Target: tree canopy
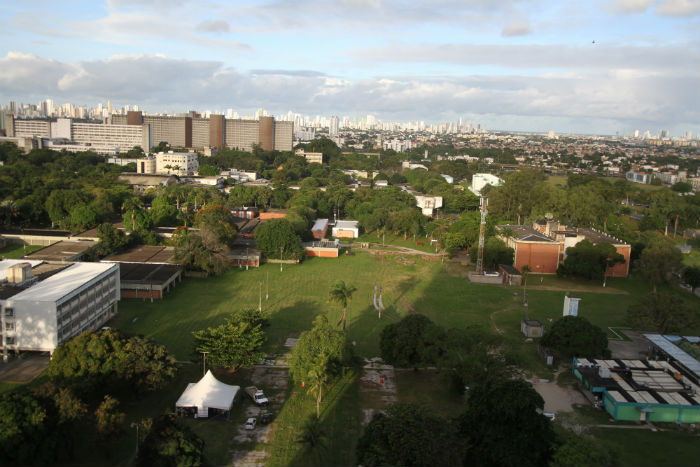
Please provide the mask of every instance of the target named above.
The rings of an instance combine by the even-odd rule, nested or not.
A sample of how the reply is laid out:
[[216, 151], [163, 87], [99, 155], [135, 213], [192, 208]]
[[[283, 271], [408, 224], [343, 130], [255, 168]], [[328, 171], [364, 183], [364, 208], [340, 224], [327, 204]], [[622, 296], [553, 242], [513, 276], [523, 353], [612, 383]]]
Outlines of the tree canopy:
[[136, 465], [144, 467], [160, 466], [169, 467], [194, 467], [208, 465], [204, 454], [205, 444], [191, 429], [179, 423], [173, 414], [166, 414], [161, 416], [156, 420], [139, 448]]
[[626, 319], [627, 324], [637, 329], [665, 333], [680, 332], [686, 330], [699, 328], [700, 324], [700, 314], [676, 293], [668, 292], [654, 292], [639, 298], [628, 307]]
[[209, 352], [208, 361], [213, 368], [219, 366], [233, 369], [250, 366], [262, 358], [261, 347], [265, 340], [265, 334], [263, 328], [264, 318], [258, 310], [244, 310], [234, 314], [219, 326], [193, 332], [195, 339], [195, 352]]
[[624, 256], [618, 253], [613, 245], [608, 243], [602, 243], [594, 244], [587, 240], [583, 240], [574, 246], [566, 249], [566, 258], [556, 271], [559, 276], [571, 276], [589, 279], [597, 279], [602, 278], [609, 268], [617, 264], [625, 262]]
[[388, 324], [380, 333], [380, 348], [382, 359], [389, 364], [404, 367], [416, 367], [437, 362], [443, 353], [444, 330], [422, 314], [410, 314], [397, 323]]
[[550, 330], [546, 332], [541, 341], [541, 345], [555, 350], [568, 357], [583, 357], [587, 358], [604, 357], [609, 355], [607, 336], [603, 330], [589, 322], [586, 318], [578, 316], [565, 316], [555, 321]]
[[268, 258], [275, 258], [290, 259], [300, 259], [304, 253], [301, 243], [301, 239], [296, 233], [291, 223], [286, 219], [273, 219], [257, 227], [255, 234], [256, 247]]

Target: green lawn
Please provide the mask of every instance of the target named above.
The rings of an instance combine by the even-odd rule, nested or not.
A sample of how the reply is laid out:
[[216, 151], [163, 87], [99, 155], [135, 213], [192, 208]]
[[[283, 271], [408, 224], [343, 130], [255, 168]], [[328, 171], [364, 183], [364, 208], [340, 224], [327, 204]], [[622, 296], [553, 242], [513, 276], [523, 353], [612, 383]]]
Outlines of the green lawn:
[[3, 248], [0, 248], [0, 258], [13, 259], [17, 259], [22, 257], [25, 255], [43, 248], [43, 246], [35, 245], [27, 245], [9, 244]]
[[643, 429], [598, 428], [591, 432], [604, 443], [619, 453], [619, 461], [621, 466], [700, 466], [700, 437], [696, 434], [691, 434], [675, 429], [667, 429], [655, 432]]

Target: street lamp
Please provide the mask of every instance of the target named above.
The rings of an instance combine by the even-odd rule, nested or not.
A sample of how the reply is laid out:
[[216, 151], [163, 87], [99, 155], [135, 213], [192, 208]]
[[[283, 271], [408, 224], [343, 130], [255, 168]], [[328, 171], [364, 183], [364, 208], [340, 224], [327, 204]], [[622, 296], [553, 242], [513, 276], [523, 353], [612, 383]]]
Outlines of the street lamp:
[[201, 351], [199, 352], [203, 354], [203, 377], [206, 373], [206, 354], [211, 353], [208, 351]]

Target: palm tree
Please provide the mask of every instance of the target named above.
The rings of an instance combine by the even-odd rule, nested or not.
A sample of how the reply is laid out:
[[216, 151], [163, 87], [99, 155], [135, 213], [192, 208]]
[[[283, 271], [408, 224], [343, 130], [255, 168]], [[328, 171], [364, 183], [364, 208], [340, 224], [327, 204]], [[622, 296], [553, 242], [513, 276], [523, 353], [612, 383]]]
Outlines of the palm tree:
[[17, 204], [14, 200], [10, 199], [6, 199], [0, 203], [0, 212], [2, 212], [4, 216], [4, 225], [9, 226], [11, 222], [12, 217], [16, 216], [20, 212]]
[[303, 424], [301, 433], [295, 441], [303, 446], [303, 451], [307, 453], [314, 453], [316, 458], [312, 465], [322, 465], [322, 455], [325, 451], [327, 447], [327, 435], [321, 424], [318, 414], [316, 417], [310, 416]]
[[125, 212], [131, 210], [131, 231], [135, 230], [135, 215], [137, 210], [143, 207], [143, 203], [141, 199], [135, 196], [132, 196], [126, 199], [125, 199], [122, 205], [122, 211]]
[[343, 308], [343, 313], [339, 322], [338, 325], [342, 322], [344, 332], [346, 328], [346, 316], [348, 303], [351, 299], [353, 293], [357, 290], [356, 287], [347, 284], [341, 280], [332, 285], [329, 295], [329, 301], [339, 303]]

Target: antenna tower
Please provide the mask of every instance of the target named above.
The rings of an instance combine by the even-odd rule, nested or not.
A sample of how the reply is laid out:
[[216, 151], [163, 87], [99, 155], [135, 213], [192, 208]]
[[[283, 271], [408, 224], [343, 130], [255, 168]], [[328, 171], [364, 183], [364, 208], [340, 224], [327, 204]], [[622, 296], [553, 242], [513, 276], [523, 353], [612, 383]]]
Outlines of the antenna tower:
[[487, 207], [488, 205], [488, 198], [484, 196], [480, 196], [481, 216], [481, 220], [479, 234], [478, 249], [476, 271], [477, 274], [483, 274], [483, 260], [485, 239], [485, 235], [486, 217], [488, 213]]

